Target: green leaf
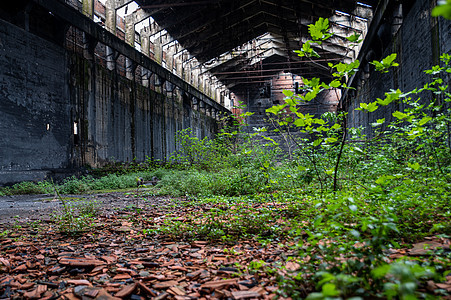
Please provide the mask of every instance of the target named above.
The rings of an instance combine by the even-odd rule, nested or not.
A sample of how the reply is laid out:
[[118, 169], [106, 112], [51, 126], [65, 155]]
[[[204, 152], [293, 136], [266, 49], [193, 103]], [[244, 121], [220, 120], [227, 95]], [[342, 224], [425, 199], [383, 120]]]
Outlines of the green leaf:
[[293, 123], [295, 126], [300, 127], [305, 126], [306, 124], [304, 119], [300, 118], [298, 119], [296, 119]]
[[428, 116], [423, 117], [419, 122], [419, 125], [422, 126], [424, 125], [431, 120], [432, 120], [432, 117]]
[[329, 33], [329, 20], [326, 18], [320, 18], [313, 24], [309, 24], [308, 26], [308, 30], [313, 40], [317, 41], [320, 40], [324, 40], [333, 35]]
[[298, 168], [299, 171], [306, 171], [307, 169], [305, 166], [299, 165]]
[[283, 105], [276, 105], [271, 107], [267, 109], [266, 108], [266, 112], [271, 113], [276, 115], [278, 114], [285, 108], [286, 104], [281, 104]]
[[370, 102], [372, 103], [368, 103], [368, 108], [367, 108], [369, 112], [373, 112], [378, 109], [378, 107], [376, 103], [377, 102]]
[[279, 144], [272, 139], [272, 138], [265, 136], [261, 136], [266, 140], [271, 141], [273, 144], [277, 146]]
[[421, 167], [419, 163], [417, 162], [412, 164], [410, 163], [408, 163], [408, 167], [416, 171], [418, 171], [420, 168]]
[[400, 64], [395, 63], [394, 60], [396, 59], [397, 55], [397, 53], [392, 53], [392, 54], [383, 59], [382, 62], [385, 66], [397, 66]]
[[371, 64], [375, 65], [376, 69], [376, 71], [380, 71], [384, 73], [386, 73], [388, 72], [388, 68], [393, 67], [399, 66], [399, 64], [393, 61], [396, 59], [397, 55], [396, 53], [392, 53], [392, 54], [388, 56], [381, 61], [380, 62], [376, 61], [371, 62]]
[[400, 119], [404, 119], [408, 117], [408, 115], [399, 111], [396, 111], [392, 114], [395, 118]]
[[376, 102], [373, 102], [369, 103], [360, 103], [360, 108], [355, 109], [357, 110], [367, 110], [369, 112], [373, 112], [378, 109]]
[[318, 292], [312, 292], [314, 293], [310, 293], [307, 297], [306, 300], [323, 300], [324, 298], [323, 294]]
[[325, 120], [317, 118], [315, 118], [314, 120], [313, 118], [313, 123], [320, 125], [322, 125], [326, 124]]
[[385, 264], [385, 265], [379, 267], [371, 271], [372, 275], [376, 278], [381, 278], [387, 275], [391, 268], [389, 264]]
[[451, 19], [451, 0], [445, 0], [447, 1], [442, 0], [440, 1], [438, 1], [438, 5], [433, 9], [431, 14], [434, 18], [435, 17], [441, 16], [447, 19]]
[[312, 48], [311, 44], [312, 42], [310, 41], [308, 41], [302, 45], [302, 49], [300, 50], [295, 50], [294, 52], [298, 54], [298, 56], [302, 57], [306, 56], [307, 57], [313, 57], [311, 56], [318, 57], [319, 59], [320, 55]]
[[331, 128], [332, 130], [336, 130], [341, 128], [341, 125], [337, 123], [335, 123]]
[[294, 92], [290, 90], [283, 90], [283, 94], [287, 97], [292, 97], [294, 94]]
[[328, 297], [338, 296], [340, 293], [340, 292], [336, 290], [336, 288], [335, 284], [331, 283], [327, 283], [322, 286], [322, 292], [323, 296]]
[[341, 86], [341, 82], [340, 81], [336, 79], [337, 80], [334, 80], [328, 85], [333, 88], [337, 88]]
[[320, 138], [318, 139], [317, 139], [313, 142], [313, 146], [316, 147], [320, 145], [322, 141], [322, 139]]
[[380, 176], [375, 182], [378, 184], [382, 184], [381, 185], [387, 184], [391, 182], [391, 180], [395, 178], [395, 176], [389, 175], [384, 175]]
[[325, 170], [325, 173], [330, 176], [334, 173], [334, 169], [333, 168], [331, 169]]
[[354, 33], [354, 34], [348, 37], [345, 38], [352, 43], [359, 43], [363, 40], [358, 38], [360, 38], [360, 34]]
[[331, 137], [328, 138], [327, 137], [325, 141], [328, 143], [335, 143], [337, 140], [337, 138]]
[[239, 115], [242, 117], [246, 117], [251, 116], [255, 113], [251, 112], [247, 112]]
[[395, 91], [393, 89], [391, 92], [387, 93], [385, 93], [386, 98], [383, 100], [377, 98], [377, 103], [381, 105], [385, 106], [396, 100], [397, 100], [401, 97], [402, 93], [399, 89]]

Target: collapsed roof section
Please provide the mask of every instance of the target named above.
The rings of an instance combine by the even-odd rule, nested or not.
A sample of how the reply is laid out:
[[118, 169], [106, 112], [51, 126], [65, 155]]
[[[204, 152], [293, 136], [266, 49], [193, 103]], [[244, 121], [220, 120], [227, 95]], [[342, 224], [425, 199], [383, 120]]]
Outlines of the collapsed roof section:
[[[213, 0], [206, 1], [193, 0], [136, 0], [137, 10], [125, 12], [125, 40], [139, 47], [147, 39], [162, 51], [161, 57], [167, 54], [181, 61], [183, 78], [191, 84], [198, 77], [206, 78], [206, 82], [223, 88], [226, 94], [230, 91], [235, 93], [250, 88], [263, 85], [273, 76], [283, 71], [306, 77], [320, 77], [325, 80], [330, 76], [327, 66], [328, 62], [348, 61], [357, 58], [359, 48], [351, 46], [346, 37], [356, 33], [364, 38], [378, 0], [367, 0], [359, 2], [352, 0]], [[307, 27], [321, 17], [329, 18], [333, 37], [315, 49], [322, 57], [317, 59], [301, 58], [295, 53], [309, 37]], [[128, 6], [133, 1], [121, 0], [105, 0], [106, 11], [117, 10]], [[106, 15], [106, 27], [111, 29], [116, 24], [111, 24]], [[163, 59], [154, 51], [156, 60], [163, 64]], [[126, 29], [132, 23], [133, 29]], [[136, 37], [135, 32], [142, 28]]]

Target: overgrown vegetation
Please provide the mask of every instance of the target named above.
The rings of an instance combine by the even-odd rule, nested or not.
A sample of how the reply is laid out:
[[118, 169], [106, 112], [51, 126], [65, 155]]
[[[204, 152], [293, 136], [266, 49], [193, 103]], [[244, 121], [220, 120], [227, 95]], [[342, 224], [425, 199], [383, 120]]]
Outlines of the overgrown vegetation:
[[[143, 229], [147, 236], [167, 236], [180, 239], [205, 239], [233, 244], [241, 239], [256, 239], [263, 243], [276, 242], [285, 243], [292, 248], [293, 256], [285, 258], [289, 266], [254, 260], [249, 266], [255, 273], [264, 272], [276, 275], [281, 296], [297, 299], [368, 299], [372, 297], [394, 299], [433, 299], [448, 295], [446, 290], [431, 288], [427, 281], [444, 282], [451, 276], [451, 254], [449, 247], [435, 248], [421, 253], [418, 257], [392, 254], [427, 237], [445, 241], [451, 236], [450, 207], [451, 180], [450, 113], [451, 94], [445, 79], [451, 71], [451, 55], [441, 55], [442, 64], [424, 71], [432, 77], [430, 83], [411, 91], [390, 90], [385, 93], [384, 99], [374, 99], [360, 104], [358, 110], [368, 114], [393, 104], [403, 108], [392, 113], [393, 121], [380, 119], [372, 124], [373, 130], [370, 136], [364, 135], [362, 129], [346, 127], [347, 112], [317, 116], [303, 113], [299, 104], [311, 101], [323, 90], [349, 89], [346, 82], [359, 66], [359, 62], [329, 64], [334, 80], [325, 83], [316, 78], [303, 80], [303, 92], [299, 94], [285, 90], [285, 103], [267, 110], [278, 130], [295, 149], [291, 154], [282, 153], [277, 143], [264, 135], [265, 128], [256, 128], [252, 135], [238, 129], [249, 113], [240, 116], [232, 129], [225, 127], [215, 140], [201, 139], [188, 129], [177, 133], [178, 150], [171, 158], [169, 166], [134, 169], [129, 174], [119, 167], [115, 173], [96, 179], [92, 177], [70, 178], [56, 188], [62, 193], [83, 193], [87, 191], [136, 187], [136, 178], [148, 181], [158, 178], [158, 185], [144, 188], [139, 197], [158, 195], [185, 196], [174, 204], [182, 216], [165, 216], [165, 225]], [[79, 206], [64, 203], [63, 212], [55, 218], [63, 232], [79, 232], [89, 229], [95, 209], [85, 211], [91, 204]], [[327, 20], [321, 19], [308, 27], [313, 39], [306, 42], [298, 53], [302, 57], [317, 57], [315, 48], [331, 37]], [[23, 183], [1, 190], [2, 194], [31, 193], [53, 193], [52, 183]], [[372, 63], [377, 71], [386, 72], [397, 66], [395, 53]], [[354, 35], [347, 39], [352, 43], [359, 43], [359, 37]], [[267, 144], [258, 142], [259, 135]], [[302, 136], [291, 134], [300, 131]]]
[[[202, 238], [230, 242], [245, 238], [289, 242], [296, 254], [286, 259], [292, 263], [290, 267], [255, 261], [256, 271], [278, 275], [281, 295], [285, 297], [313, 299], [332, 299], [380, 297], [405, 299], [434, 298], [448, 294], [444, 289], [427, 288], [427, 281], [444, 282], [451, 272], [451, 254], [448, 248], [435, 248], [421, 254], [423, 258], [399, 255], [397, 259], [389, 254], [428, 236], [447, 239], [451, 232], [450, 216], [451, 160], [449, 140], [451, 94], [444, 79], [451, 71], [449, 54], [441, 55], [442, 65], [424, 71], [431, 76], [431, 82], [412, 91], [391, 90], [385, 93], [385, 98], [361, 103], [357, 110], [370, 114], [383, 107], [395, 103], [403, 109], [392, 112], [393, 121], [381, 119], [372, 124], [373, 130], [371, 136], [364, 136], [362, 128], [348, 128], [346, 124], [347, 112], [317, 116], [303, 113], [299, 104], [311, 101], [324, 90], [347, 89], [346, 79], [354, 74], [360, 62], [329, 64], [334, 80], [326, 84], [316, 78], [303, 80], [304, 85], [302, 94], [285, 91], [285, 103], [268, 109], [279, 132], [284, 133], [296, 149], [290, 156], [291, 160], [281, 159], [275, 141], [266, 137], [270, 145], [263, 146], [253, 138], [267, 129], [258, 128], [250, 135], [240, 131], [223, 132], [216, 144], [228, 141], [227, 152], [219, 153], [213, 142], [207, 144], [184, 133], [188, 141], [176, 158], [193, 168], [193, 152], [197, 153], [198, 167], [171, 175], [162, 180], [160, 192], [176, 191], [178, 195], [185, 193], [194, 200], [180, 204], [179, 210], [186, 209], [187, 213], [184, 218], [168, 217], [163, 226], [145, 230], [146, 234], [167, 235], [177, 238]], [[312, 45], [319, 45], [330, 37], [327, 20], [321, 19], [309, 27], [312, 38], [297, 54], [304, 57], [318, 56]], [[386, 72], [397, 66], [395, 53], [379, 61], [373, 61], [376, 71]], [[358, 42], [358, 36], [350, 36], [349, 42]], [[244, 119], [251, 113], [245, 113], [239, 119]], [[292, 132], [304, 133], [301, 137]]]

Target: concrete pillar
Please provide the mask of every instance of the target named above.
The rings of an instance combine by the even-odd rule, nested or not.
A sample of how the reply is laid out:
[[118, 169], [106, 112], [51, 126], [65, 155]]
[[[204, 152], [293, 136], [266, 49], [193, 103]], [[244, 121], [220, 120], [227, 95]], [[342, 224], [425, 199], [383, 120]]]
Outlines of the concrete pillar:
[[[125, 16], [125, 42], [131, 46], [134, 47], [135, 41], [135, 26], [133, 13]], [[134, 71], [134, 62], [128, 58], [126, 58], [126, 76], [129, 80], [134, 78], [133, 69]]]
[[135, 43], [135, 26], [133, 13], [125, 16], [125, 42], [133, 47], [134, 47]]
[[116, 12], [116, 8], [114, 0], [106, 0], [105, 7], [105, 15], [106, 19], [105, 24], [107, 30], [114, 34], [116, 34], [116, 19], [117, 17]]
[[188, 59], [188, 55], [183, 54], [183, 57], [185, 58], [182, 59], [183, 63], [183, 77], [182, 77], [186, 82], [191, 83], [191, 66], [189, 62], [187, 63], [184, 62]]
[[162, 56], [161, 43], [160, 38], [156, 38], [154, 42], [154, 49], [155, 61], [160, 64], [162, 64], [163, 57]]
[[[205, 86], [206, 80], [205, 75], [196, 75], [199, 77], [198, 88], [199, 89], [203, 92], [205, 93]], [[200, 72], [200, 70], [196, 69], [196, 73], [199, 74]]]
[[141, 52], [145, 55], [149, 57], [150, 55], [150, 29], [149, 27], [145, 27], [140, 31], [141, 41]]
[[183, 66], [182, 55], [178, 55], [175, 59], [176, 71], [176, 73], [179, 77], [183, 78]]
[[199, 75], [199, 71], [195, 69], [193, 71], [193, 66], [191, 64], [191, 69], [192, 71], [191, 71], [193, 75], [191, 84], [195, 87], [198, 88], [199, 88], [200, 83], [200, 79], [201, 80]]
[[174, 62], [175, 46], [170, 46], [167, 50], [166, 61], [167, 65], [167, 69], [172, 72], [173, 72], [174, 66]]
[[[106, 19], [105, 22], [105, 26], [107, 30], [114, 34], [116, 34], [116, 5], [114, 1], [115, 0], [106, 0], [105, 5], [105, 15]], [[114, 70], [116, 66], [115, 52], [111, 47], [107, 46], [106, 47], [106, 61], [107, 69], [112, 70]]]
[[[141, 29], [140, 33], [141, 39], [141, 52], [145, 55], [149, 57], [150, 57], [150, 28], [148, 27], [144, 27], [146, 28]], [[142, 84], [143, 86], [148, 87], [149, 85], [149, 79], [151, 74], [150, 71], [144, 68], [141, 68], [141, 72]]]
[[82, 3], [82, 10], [83, 14], [89, 17], [89, 18], [93, 19], [94, 15], [94, 0], [83, 0]]

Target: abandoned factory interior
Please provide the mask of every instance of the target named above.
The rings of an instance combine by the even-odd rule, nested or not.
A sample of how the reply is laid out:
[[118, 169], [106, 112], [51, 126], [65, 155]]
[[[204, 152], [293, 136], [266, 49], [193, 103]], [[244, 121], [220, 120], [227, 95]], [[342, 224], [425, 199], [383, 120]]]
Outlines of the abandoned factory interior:
[[147, 300], [451, 300], [451, 0], [0, 0], [0, 300]]
[[[423, 71], [440, 63], [441, 54], [451, 52], [451, 23], [447, 18], [431, 16], [436, 1], [416, 0], [216, 0], [202, 1], [180, 0], [18, 0], [0, 2], [0, 185], [75, 174], [84, 168], [98, 168], [114, 162], [142, 162], [148, 160], [164, 162], [177, 150], [176, 133], [189, 127], [198, 139], [215, 137], [226, 120], [243, 114], [247, 126], [242, 129], [250, 133], [259, 128], [275, 129], [267, 110], [286, 102], [287, 90], [305, 98], [313, 77], [330, 86], [321, 89], [312, 100], [298, 102], [296, 113], [318, 117], [326, 113], [347, 112], [346, 127], [361, 127], [368, 138], [374, 135], [370, 125], [383, 118], [387, 121], [393, 119], [392, 113], [403, 105], [393, 103], [370, 114], [361, 105], [384, 97], [384, 93], [391, 90], [409, 91], [427, 83], [430, 76]], [[358, 60], [360, 64], [342, 77], [334, 77], [330, 70], [340, 64], [349, 65]], [[396, 66], [381, 73], [375, 63], [396, 53]], [[311, 42], [315, 24], [326, 23], [327, 33]], [[281, 144], [284, 138], [270, 129], [260, 135]]]

